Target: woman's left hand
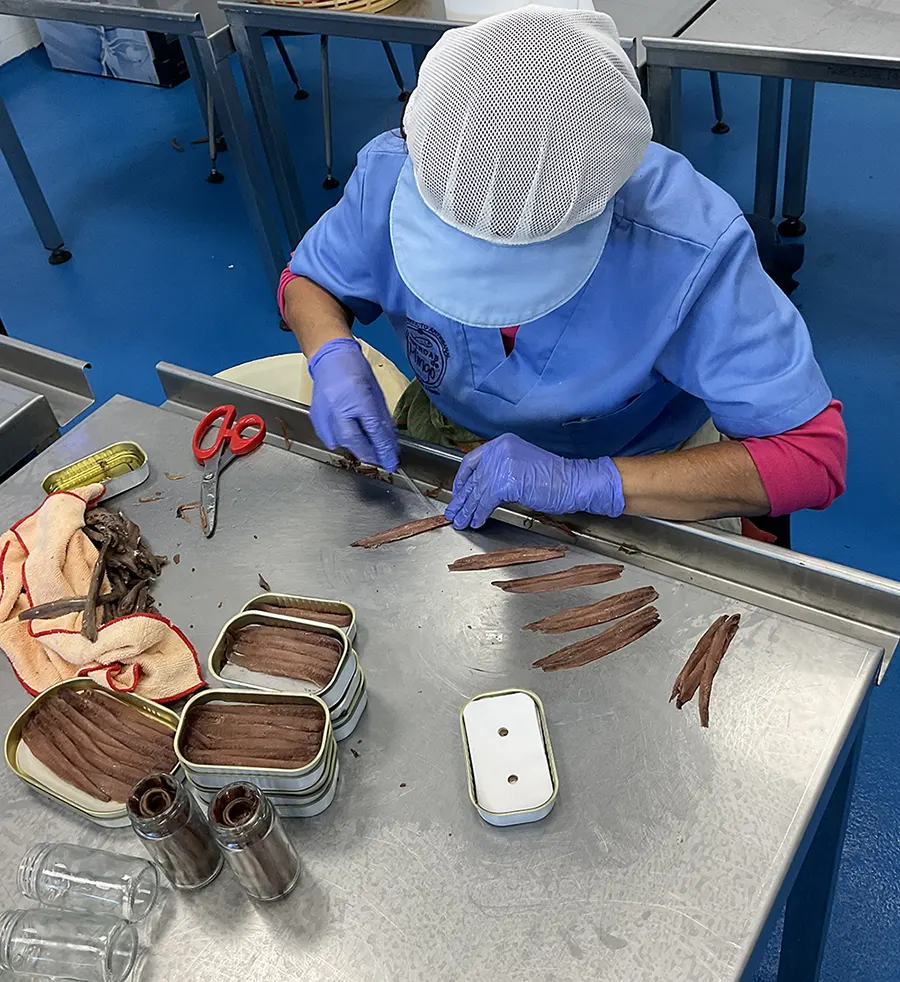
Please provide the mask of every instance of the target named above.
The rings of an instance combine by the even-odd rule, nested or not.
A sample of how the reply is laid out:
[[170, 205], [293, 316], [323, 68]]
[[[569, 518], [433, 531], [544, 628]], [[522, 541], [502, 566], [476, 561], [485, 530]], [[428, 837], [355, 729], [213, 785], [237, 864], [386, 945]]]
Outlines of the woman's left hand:
[[570, 460], [543, 450], [511, 434], [504, 434], [469, 453], [462, 461], [453, 486], [453, 497], [445, 512], [457, 530], [481, 527], [499, 504], [517, 503], [536, 511], [557, 515], [582, 511], [614, 517], [621, 515], [625, 506], [619, 472], [610, 458]]

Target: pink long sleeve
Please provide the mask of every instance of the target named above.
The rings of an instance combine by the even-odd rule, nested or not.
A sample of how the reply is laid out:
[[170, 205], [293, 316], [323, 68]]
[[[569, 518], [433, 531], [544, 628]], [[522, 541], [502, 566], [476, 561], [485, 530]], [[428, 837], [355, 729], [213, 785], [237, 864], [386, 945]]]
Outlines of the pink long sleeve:
[[805, 508], [824, 509], [846, 489], [847, 435], [842, 416], [842, 404], [835, 399], [823, 411], [803, 425], [779, 435], [762, 438], [749, 438], [742, 441], [749, 452], [759, 473], [771, 505], [770, 515], [785, 515]]
[[287, 285], [290, 281], [299, 277], [292, 273], [288, 264], [282, 272], [277, 291], [277, 301], [279, 310], [283, 319], [285, 314], [284, 309], [284, 292]]

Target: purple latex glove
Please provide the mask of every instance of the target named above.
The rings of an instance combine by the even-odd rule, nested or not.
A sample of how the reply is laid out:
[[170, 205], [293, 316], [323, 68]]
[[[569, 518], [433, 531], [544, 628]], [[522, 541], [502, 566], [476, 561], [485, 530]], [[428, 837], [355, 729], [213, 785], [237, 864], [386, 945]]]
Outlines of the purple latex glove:
[[323, 344], [309, 361], [309, 368], [314, 384], [310, 414], [313, 425], [321, 441], [331, 449], [343, 446], [361, 461], [377, 465], [392, 473], [399, 465], [399, 446], [395, 426], [381, 390], [357, 340], [350, 338], [336, 338]]
[[561, 515], [580, 511], [612, 517], [621, 516], [625, 506], [620, 474], [610, 458], [586, 459], [566, 459], [539, 448], [512, 434], [504, 434], [469, 453], [462, 461], [453, 485], [453, 497], [445, 512], [456, 529], [481, 527], [496, 507], [503, 503], [516, 503], [550, 515]]

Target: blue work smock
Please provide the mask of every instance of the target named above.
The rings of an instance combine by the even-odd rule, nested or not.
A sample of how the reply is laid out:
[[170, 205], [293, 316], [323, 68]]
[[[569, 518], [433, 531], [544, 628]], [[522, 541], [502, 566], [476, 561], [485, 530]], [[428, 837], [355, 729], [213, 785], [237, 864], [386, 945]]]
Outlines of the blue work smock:
[[513, 351], [507, 356], [500, 331], [456, 323], [430, 309], [405, 287], [394, 262], [388, 221], [393, 191], [408, 153], [403, 139], [386, 132], [364, 147], [341, 200], [310, 229], [294, 253], [290, 269], [322, 286], [366, 325], [385, 312], [430, 400], [452, 421], [489, 439], [508, 432], [568, 458], [644, 454], [675, 448], [711, 418], [720, 431], [735, 438], [777, 434], [805, 423], [828, 405], [832, 396], [812, 352], [810, 336], [799, 313], [762, 269], [752, 233], [733, 198], [702, 176], [680, 155], [653, 143], [639, 167], [614, 198], [611, 228], [604, 251], [587, 284], [564, 306], [519, 328]]

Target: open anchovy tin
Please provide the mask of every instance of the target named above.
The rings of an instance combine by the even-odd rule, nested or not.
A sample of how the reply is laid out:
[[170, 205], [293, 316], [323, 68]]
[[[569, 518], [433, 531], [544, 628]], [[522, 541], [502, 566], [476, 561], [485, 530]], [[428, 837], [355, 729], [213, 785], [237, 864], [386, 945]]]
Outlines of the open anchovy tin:
[[[315, 615], [324, 613], [335, 615], [350, 622], [347, 626], [339, 627], [347, 636], [352, 645], [357, 633], [357, 619], [354, 607], [345, 602], [303, 597], [269, 592], [254, 597], [245, 604], [241, 611], [258, 610], [260, 605], [267, 605], [303, 611], [302, 619], [326, 624], [330, 622], [321, 620]], [[301, 616], [296, 613], [287, 616]]]
[[[175, 752], [191, 784], [205, 790], [218, 789], [234, 782], [247, 780], [266, 792], [307, 792], [321, 783], [328, 773], [332, 754], [336, 752], [336, 744], [327, 707], [321, 699], [313, 695], [230, 689], [205, 690], [193, 696], [185, 706], [175, 737]], [[322, 739], [318, 752], [309, 762], [296, 768], [280, 768], [201, 764], [193, 762], [186, 752], [184, 746], [192, 715], [198, 709], [212, 704], [293, 706], [314, 704], [322, 708], [325, 721]]]
[[[253, 610], [246, 610], [231, 618], [224, 626], [211, 651], [208, 664], [210, 674], [221, 684], [228, 687], [273, 692], [295, 692], [299, 694], [312, 694], [321, 698], [330, 709], [340, 704], [350, 690], [359, 669], [359, 662], [346, 634], [337, 627], [313, 621]], [[263, 625], [277, 627], [300, 627], [304, 630], [335, 639], [341, 644], [341, 652], [335, 672], [330, 681], [322, 688], [301, 680], [287, 679], [245, 669], [228, 666], [226, 652], [229, 633], [250, 625]]]
[[46, 494], [62, 491], [69, 491], [97, 483], [105, 484], [106, 490], [104, 500], [141, 485], [149, 477], [150, 469], [146, 452], [136, 443], [127, 441], [114, 444], [49, 474], [43, 479], [42, 488]]
[[[61, 690], [75, 692], [96, 689], [108, 697], [133, 706], [141, 712], [171, 728], [174, 737], [179, 721], [177, 714], [150, 701], [131, 693], [114, 693], [88, 678], [74, 678], [58, 683], [39, 694], [11, 725], [5, 740], [5, 755], [8, 766], [22, 780], [46, 796], [67, 806], [96, 824], [108, 827], [126, 827], [130, 824], [124, 803], [114, 802], [105, 803], [91, 797], [56, 776], [32, 754], [22, 738], [25, 724], [45, 701]], [[177, 763], [171, 774], [180, 778], [180, 767]]]
[[470, 799], [482, 818], [491, 825], [506, 826], [537, 821], [547, 816], [553, 808], [558, 795], [559, 782], [543, 706], [536, 694], [527, 690], [509, 689], [477, 695], [463, 706], [460, 717]]

